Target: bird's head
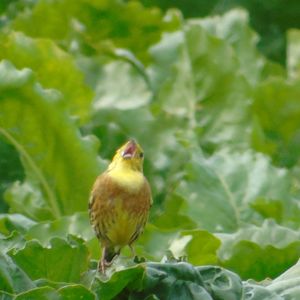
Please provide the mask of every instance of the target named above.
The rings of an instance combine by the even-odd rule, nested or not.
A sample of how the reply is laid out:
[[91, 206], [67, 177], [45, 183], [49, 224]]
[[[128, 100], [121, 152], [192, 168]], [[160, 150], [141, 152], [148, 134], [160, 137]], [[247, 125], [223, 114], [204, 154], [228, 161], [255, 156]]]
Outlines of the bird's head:
[[131, 139], [119, 148], [116, 153], [112, 161], [112, 166], [116, 167], [122, 167], [129, 168], [133, 170], [141, 171], [142, 173], [144, 156], [143, 150], [141, 147], [135, 140]]

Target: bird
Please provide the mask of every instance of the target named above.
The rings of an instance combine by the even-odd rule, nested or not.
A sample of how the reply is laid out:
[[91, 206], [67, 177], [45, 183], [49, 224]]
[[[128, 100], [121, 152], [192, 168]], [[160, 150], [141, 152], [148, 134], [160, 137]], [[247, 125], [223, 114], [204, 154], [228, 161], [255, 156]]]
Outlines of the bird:
[[150, 209], [152, 202], [151, 189], [148, 181], [143, 173], [144, 152], [140, 145], [134, 140], [130, 139], [117, 150], [111, 162], [106, 170], [98, 176], [92, 188], [89, 203], [89, 211], [90, 221], [96, 235], [102, 247], [102, 255], [98, 264], [98, 272], [105, 273], [106, 269], [111, 265], [115, 257], [119, 255], [122, 248], [128, 245], [131, 250], [133, 255], [135, 255], [132, 244], [137, 240], [142, 233], [147, 222]]

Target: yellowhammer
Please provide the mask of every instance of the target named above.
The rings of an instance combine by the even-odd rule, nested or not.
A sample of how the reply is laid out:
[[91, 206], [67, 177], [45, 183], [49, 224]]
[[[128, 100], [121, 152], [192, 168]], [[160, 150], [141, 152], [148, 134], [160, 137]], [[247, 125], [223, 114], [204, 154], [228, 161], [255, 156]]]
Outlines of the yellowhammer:
[[107, 266], [111, 264], [115, 256], [119, 255], [121, 248], [127, 245], [133, 250], [132, 245], [142, 232], [147, 221], [149, 209], [152, 203], [150, 186], [143, 174], [143, 150], [134, 140], [130, 140], [119, 149], [117, 151], [112, 161], [105, 172], [100, 175], [96, 180], [93, 187], [89, 203], [89, 209], [91, 224], [103, 248], [102, 256], [97, 269], [104, 273]]

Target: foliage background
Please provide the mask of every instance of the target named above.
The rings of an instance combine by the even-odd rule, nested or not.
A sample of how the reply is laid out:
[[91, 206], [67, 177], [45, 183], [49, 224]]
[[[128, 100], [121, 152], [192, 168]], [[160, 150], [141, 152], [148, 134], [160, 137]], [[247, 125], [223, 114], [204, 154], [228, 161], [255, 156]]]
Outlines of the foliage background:
[[[144, 299], [276, 299], [299, 299], [300, 267], [297, 263], [300, 251], [299, 153], [300, 79], [300, 4], [291, 0], [288, 6], [285, 1], [209, 1], [173, 1], [16, 0], [0, 2], [0, 190], [0, 281], [1, 299], [98, 299]], [[88, 222], [87, 205], [90, 188], [97, 175], [104, 169], [115, 150], [130, 137], [135, 137], [146, 151], [145, 172], [152, 186], [154, 203], [146, 230], [136, 245], [137, 253], [148, 261], [137, 264], [123, 257], [117, 261], [108, 279], [93, 279], [100, 249]], [[191, 264], [175, 262], [180, 256]]]

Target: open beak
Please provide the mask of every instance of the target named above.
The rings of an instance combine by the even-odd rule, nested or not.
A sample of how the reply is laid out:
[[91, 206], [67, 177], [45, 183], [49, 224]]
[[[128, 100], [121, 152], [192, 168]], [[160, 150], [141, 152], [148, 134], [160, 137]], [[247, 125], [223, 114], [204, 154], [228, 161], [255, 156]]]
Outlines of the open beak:
[[134, 155], [136, 151], [137, 147], [136, 142], [134, 140], [130, 140], [127, 144], [125, 149], [123, 150], [121, 154], [123, 158], [128, 159], [132, 158]]

